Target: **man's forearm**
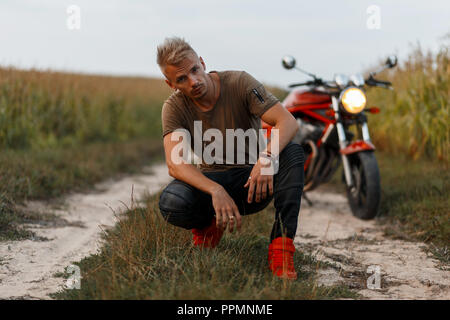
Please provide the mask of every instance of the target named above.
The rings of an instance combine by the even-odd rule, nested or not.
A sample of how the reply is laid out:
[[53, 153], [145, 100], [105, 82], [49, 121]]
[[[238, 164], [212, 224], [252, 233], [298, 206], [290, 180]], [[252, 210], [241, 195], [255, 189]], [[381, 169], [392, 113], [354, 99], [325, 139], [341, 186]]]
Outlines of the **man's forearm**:
[[198, 168], [191, 164], [186, 164], [182, 163], [177, 165], [173, 165], [169, 170], [170, 175], [176, 179], [180, 180], [187, 183], [192, 186], [202, 191], [211, 195], [216, 188], [222, 188], [222, 186], [214, 181], [206, 177]]
[[[292, 120], [287, 119], [282, 121], [274, 126], [271, 130], [278, 129], [278, 152], [280, 153], [284, 148], [294, 137], [298, 130], [298, 125], [296, 121], [294, 126]], [[274, 141], [270, 140], [267, 145], [266, 149], [264, 150], [272, 154], [276, 151], [272, 147]], [[274, 156], [278, 156], [278, 154], [274, 154]]]

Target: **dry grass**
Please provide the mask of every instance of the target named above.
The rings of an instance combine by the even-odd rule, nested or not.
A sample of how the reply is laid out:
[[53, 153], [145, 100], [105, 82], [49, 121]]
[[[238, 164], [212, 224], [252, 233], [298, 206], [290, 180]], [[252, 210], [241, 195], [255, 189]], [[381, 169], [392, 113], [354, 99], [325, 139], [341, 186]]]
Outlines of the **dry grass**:
[[380, 210], [380, 221], [386, 223], [386, 231], [393, 236], [410, 240], [416, 239], [444, 248], [449, 247], [450, 241], [450, 173], [442, 163], [423, 160], [412, 161], [403, 156], [394, 157], [383, 154], [378, 154], [382, 183], [382, 200]]
[[71, 146], [99, 141], [124, 141], [143, 136], [158, 136], [161, 132], [160, 112], [163, 100], [169, 95], [170, 90], [164, 82], [159, 79], [100, 76], [31, 70], [25, 71], [12, 68], [0, 68], [0, 147], [11, 149], [31, 148], [36, 149], [60, 146]]
[[60, 196], [70, 191], [85, 191], [91, 188], [96, 183], [108, 177], [116, 176], [120, 173], [135, 173], [140, 171], [142, 167], [162, 158], [162, 146], [160, 140], [142, 139], [125, 142], [99, 143], [73, 147], [36, 150], [32, 153], [27, 150], [7, 150], [0, 154], [0, 240], [9, 239], [20, 239], [33, 237], [31, 233], [22, 229], [20, 225], [26, 217], [17, 204], [29, 199], [47, 199]]
[[429, 158], [435, 158], [448, 163], [450, 156], [450, 59], [449, 47], [450, 34], [445, 37], [446, 42], [442, 44], [437, 54], [424, 50], [418, 45], [414, 47], [408, 59], [390, 71], [382, 74], [380, 78], [386, 79], [392, 82], [394, 90], [372, 89], [368, 91], [368, 100], [370, 105], [378, 106], [382, 111], [379, 115], [369, 117], [369, 125], [372, 132], [371, 136], [378, 147], [392, 154], [406, 154], [415, 159], [422, 157]]

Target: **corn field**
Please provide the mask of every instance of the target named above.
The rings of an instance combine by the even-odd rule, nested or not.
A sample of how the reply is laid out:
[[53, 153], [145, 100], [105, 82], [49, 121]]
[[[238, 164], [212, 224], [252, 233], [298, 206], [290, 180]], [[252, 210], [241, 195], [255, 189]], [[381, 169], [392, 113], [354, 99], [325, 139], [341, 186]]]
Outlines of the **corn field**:
[[170, 94], [170, 90], [162, 80], [142, 78], [98, 76], [33, 70], [26, 71], [10, 68], [0, 68], [0, 148], [5, 149], [45, 148], [59, 146], [71, 146], [101, 141], [125, 141], [133, 138], [150, 136], [155, 137], [161, 133], [161, 121], [160, 112], [163, 100]]
[[[379, 75], [380, 79], [392, 81], [394, 90], [390, 91], [379, 89], [370, 89], [368, 93], [369, 106], [378, 106], [381, 110], [381, 114], [369, 117], [370, 125], [372, 132], [371, 136], [377, 146], [393, 154], [404, 153], [415, 159], [420, 158], [434, 158], [447, 163], [450, 158], [450, 96], [449, 85], [450, 79], [449, 46], [443, 43], [437, 53], [423, 50], [420, 45], [416, 45], [406, 61], [400, 61], [398, 66]], [[450, 40], [449, 33], [444, 40]]]
[[[169, 95], [171, 91], [162, 80], [143, 78], [101, 76], [32, 70], [24, 71], [11, 68], [0, 68], [0, 148], [7, 149], [42, 148], [60, 146], [74, 146], [91, 142], [106, 141], [124, 141], [140, 137], [158, 137], [161, 133], [161, 119], [160, 114], [162, 103]], [[393, 82], [394, 91], [371, 88], [368, 92], [369, 106], [378, 106], [382, 112], [378, 115], [369, 117], [372, 138], [378, 148], [394, 154], [407, 154], [415, 159], [422, 157], [433, 158], [448, 162], [450, 155], [450, 100], [449, 83], [450, 79], [449, 46], [443, 43], [438, 53], [426, 52], [418, 45], [414, 48], [406, 61], [400, 61], [399, 65], [393, 69], [380, 74], [379, 78]], [[279, 97], [279, 88], [270, 88]], [[445, 39], [450, 40], [450, 33]]]

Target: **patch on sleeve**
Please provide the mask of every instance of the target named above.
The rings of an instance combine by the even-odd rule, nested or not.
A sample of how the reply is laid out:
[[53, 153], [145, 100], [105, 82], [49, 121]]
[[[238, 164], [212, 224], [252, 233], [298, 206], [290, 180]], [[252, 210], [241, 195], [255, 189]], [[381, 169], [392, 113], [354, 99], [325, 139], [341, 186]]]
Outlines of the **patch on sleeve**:
[[265, 101], [263, 97], [261, 95], [255, 87], [253, 90], [252, 88], [252, 91], [261, 103], [264, 103]]

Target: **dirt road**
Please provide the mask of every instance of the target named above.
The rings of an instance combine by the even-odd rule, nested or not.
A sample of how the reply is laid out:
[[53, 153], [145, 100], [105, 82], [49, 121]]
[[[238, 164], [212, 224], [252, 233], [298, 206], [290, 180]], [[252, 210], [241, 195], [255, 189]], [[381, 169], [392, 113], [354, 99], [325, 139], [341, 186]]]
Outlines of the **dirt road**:
[[[428, 255], [423, 251], [424, 244], [389, 239], [384, 236], [381, 228], [372, 221], [362, 221], [352, 217], [345, 198], [338, 194], [322, 191], [310, 193], [309, 197], [315, 202], [312, 208], [303, 201], [295, 245], [298, 250], [310, 253], [320, 260], [330, 262], [330, 268], [319, 269], [318, 283], [326, 285], [344, 282], [359, 292], [364, 298], [374, 299], [450, 299], [450, 270]], [[27, 207], [44, 212], [53, 212], [59, 216], [58, 221], [63, 222], [31, 229], [40, 237], [48, 238], [47, 242], [41, 239], [0, 243], [0, 299], [49, 299], [49, 294], [58, 291], [67, 281], [54, 275], [63, 272], [71, 263], [96, 252], [100, 245], [100, 235], [103, 228], [115, 225], [115, 212], [130, 206], [132, 187], [134, 199], [139, 199], [143, 193], [154, 193], [170, 181], [165, 165], [158, 165], [151, 168], [152, 172], [125, 178], [118, 181], [107, 181], [96, 186], [99, 191], [87, 194], [74, 194], [66, 198], [64, 207], [55, 209], [52, 205], [40, 202], [30, 202]], [[369, 278], [369, 289], [367, 284]]]
[[389, 239], [385, 236], [381, 226], [377, 225], [375, 221], [362, 221], [352, 216], [346, 197], [342, 195], [328, 192], [317, 191], [309, 194], [309, 198], [314, 202], [312, 208], [303, 202], [300, 212], [300, 221], [295, 241], [296, 249], [313, 254], [318, 260], [330, 262], [333, 266], [324, 270], [319, 270], [319, 283], [326, 284], [338, 283], [342, 281], [359, 292], [365, 299], [450, 299], [450, 268], [440, 263], [424, 250], [427, 246], [423, 243]]
[[85, 256], [95, 253], [100, 245], [100, 237], [103, 228], [113, 226], [116, 220], [114, 213], [131, 206], [131, 196], [133, 190], [133, 197], [136, 201], [145, 193], [151, 194], [157, 192], [162, 186], [170, 181], [165, 164], [150, 167], [147, 174], [131, 176], [117, 181], [106, 181], [96, 186], [97, 191], [89, 194], [74, 194], [66, 198], [64, 207], [56, 209], [51, 205], [40, 202], [30, 202], [27, 208], [45, 213], [52, 212], [58, 215], [63, 223], [37, 228], [31, 228], [38, 236], [48, 238], [50, 241], [33, 241], [33, 240], [0, 242], [0, 299], [49, 299], [48, 294], [58, 291], [67, 282], [63, 278], [53, 276], [57, 273], [66, 272], [65, 268], [73, 262], [81, 260]]

